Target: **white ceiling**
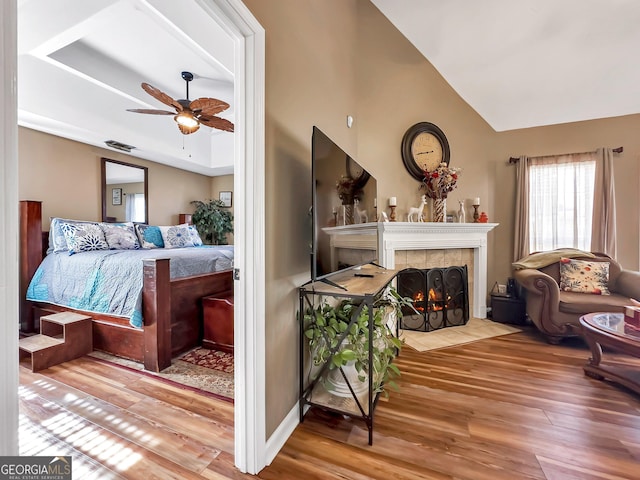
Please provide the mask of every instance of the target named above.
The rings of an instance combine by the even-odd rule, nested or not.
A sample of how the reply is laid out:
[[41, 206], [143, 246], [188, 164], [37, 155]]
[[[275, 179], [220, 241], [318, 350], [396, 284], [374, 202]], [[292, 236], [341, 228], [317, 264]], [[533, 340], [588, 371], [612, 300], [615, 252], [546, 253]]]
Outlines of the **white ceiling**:
[[136, 147], [130, 154], [207, 175], [227, 174], [233, 172], [233, 134], [202, 126], [196, 133], [186, 136], [181, 134], [171, 116], [139, 114], [125, 111], [132, 108], [172, 110], [143, 91], [139, 84], [146, 81], [176, 99], [186, 98], [185, 82], [181, 77], [181, 71], [191, 71], [195, 77], [189, 88], [189, 98], [212, 97], [225, 101], [232, 106], [219, 115], [233, 121], [234, 89], [233, 41], [215, 21], [193, 0], [18, 0], [18, 115], [19, 125], [106, 148], [105, 140], [113, 140]]
[[631, 0], [371, 0], [378, 8], [432, 64], [459, 95], [497, 131], [500, 131], [640, 113], [640, 63], [637, 58], [640, 47], [640, 2]]

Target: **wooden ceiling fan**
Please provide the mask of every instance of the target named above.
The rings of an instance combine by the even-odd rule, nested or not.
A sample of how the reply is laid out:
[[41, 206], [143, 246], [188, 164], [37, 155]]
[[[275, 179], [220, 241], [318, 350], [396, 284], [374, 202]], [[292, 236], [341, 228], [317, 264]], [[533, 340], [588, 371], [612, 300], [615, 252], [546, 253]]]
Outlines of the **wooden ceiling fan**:
[[189, 98], [189, 82], [193, 81], [194, 75], [190, 72], [184, 71], [180, 74], [186, 83], [186, 99], [175, 100], [171, 97], [158, 89], [147, 83], [142, 83], [141, 86], [144, 91], [166, 105], [173, 107], [175, 112], [165, 110], [147, 109], [128, 109], [127, 111], [138, 113], [160, 115], [173, 115], [180, 131], [185, 135], [193, 133], [199, 129], [201, 124], [213, 128], [229, 132], [234, 132], [234, 123], [215, 115], [229, 108], [229, 104], [218, 99], [202, 97], [192, 101]]

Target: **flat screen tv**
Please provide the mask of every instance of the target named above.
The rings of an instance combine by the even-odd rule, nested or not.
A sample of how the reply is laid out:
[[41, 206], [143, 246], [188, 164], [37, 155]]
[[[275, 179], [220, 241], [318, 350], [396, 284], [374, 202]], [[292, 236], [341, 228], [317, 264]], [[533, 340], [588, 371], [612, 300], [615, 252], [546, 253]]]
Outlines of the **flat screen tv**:
[[363, 166], [350, 156], [319, 129], [314, 125], [312, 139], [312, 207], [313, 223], [311, 261], [311, 275], [312, 281], [322, 280], [336, 272], [360, 266], [377, 260], [377, 252], [364, 250], [359, 251], [343, 252], [339, 255], [331, 255], [330, 237], [324, 229], [328, 227], [338, 227], [358, 223], [377, 222], [376, 202], [377, 194], [377, 184], [375, 179]]

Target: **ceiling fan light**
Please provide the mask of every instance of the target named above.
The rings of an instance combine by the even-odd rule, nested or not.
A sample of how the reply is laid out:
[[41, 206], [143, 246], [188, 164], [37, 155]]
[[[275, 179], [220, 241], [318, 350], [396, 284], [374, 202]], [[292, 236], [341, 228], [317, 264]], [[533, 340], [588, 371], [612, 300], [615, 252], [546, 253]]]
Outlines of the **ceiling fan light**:
[[188, 128], [192, 128], [199, 125], [199, 122], [193, 116], [190, 112], [182, 112], [175, 116], [175, 121], [180, 125], [184, 126]]
[[195, 132], [200, 128], [200, 124], [196, 122], [197, 123], [193, 126], [186, 126], [182, 124], [178, 123], [177, 125], [179, 129], [182, 134], [187, 135]]
[[198, 120], [193, 116], [191, 112], [182, 112], [177, 115], [174, 118], [178, 125], [178, 127], [183, 134], [186, 135], [196, 132], [200, 128], [200, 124]]

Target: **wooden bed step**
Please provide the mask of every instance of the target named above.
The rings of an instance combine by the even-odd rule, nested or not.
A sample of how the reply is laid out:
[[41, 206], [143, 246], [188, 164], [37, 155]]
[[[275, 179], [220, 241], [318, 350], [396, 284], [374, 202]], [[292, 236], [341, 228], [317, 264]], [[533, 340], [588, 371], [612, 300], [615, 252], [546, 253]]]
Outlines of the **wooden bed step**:
[[19, 340], [19, 349], [20, 359], [30, 359], [30, 369], [35, 372], [79, 357], [89, 353], [93, 350], [92, 330], [92, 317], [71, 312], [63, 312], [40, 317], [40, 328], [41, 334], [23, 338]]

